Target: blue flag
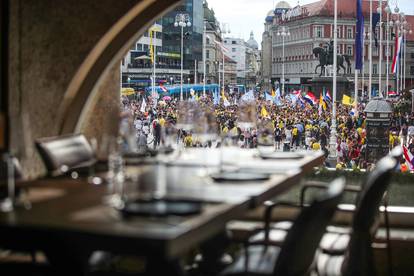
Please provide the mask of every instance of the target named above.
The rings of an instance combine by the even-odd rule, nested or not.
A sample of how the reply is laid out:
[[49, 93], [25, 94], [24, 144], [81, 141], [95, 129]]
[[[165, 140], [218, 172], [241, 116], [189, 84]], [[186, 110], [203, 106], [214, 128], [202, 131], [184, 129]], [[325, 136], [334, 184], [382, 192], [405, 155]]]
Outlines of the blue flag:
[[364, 35], [363, 37], [364, 31], [364, 19], [362, 11], [362, 0], [356, 0], [357, 16], [356, 32], [355, 41], [355, 69], [357, 69], [362, 70], [363, 64], [363, 45]]
[[378, 47], [378, 40], [377, 35], [376, 28], [380, 19], [380, 14], [378, 13], [373, 13], [372, 16], [372, 22], [373, 20], [372, 25], [373, 23], [372, 27], [372, 31], [375, 43], [375, 47]]

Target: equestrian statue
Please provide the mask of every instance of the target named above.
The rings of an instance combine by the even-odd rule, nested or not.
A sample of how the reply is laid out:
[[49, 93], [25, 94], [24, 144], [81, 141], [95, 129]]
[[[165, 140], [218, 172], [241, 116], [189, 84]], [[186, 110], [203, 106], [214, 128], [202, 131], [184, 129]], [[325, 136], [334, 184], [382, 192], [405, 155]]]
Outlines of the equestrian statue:
[[[315, 68], [315, 74], [317, 73], [317, 69], [321, 66], [321, 71], [319, 76], [323, 76], [322, 75], [325, 71], [327, 65], [333, 65], [333, 51], [334, 53], [333, 45], [333, 41], [329, 41], [331, 42], [327, 45], [326, 49], [323, 47], [316, 47], [313, 49], [313, 53], [318, 59], [319, 57], [319, 63]], [[337, 72], [338, 74], [341, 68], [342, 68], [344, 72], [344, 74], [346, 73], [346, 69], [344, 65], [343, 65], [346, 60], [347, 64], [348, 69], [351, 66], [350, 57], [349, 55], [342, 55], [338, 54], [337, 57]]]

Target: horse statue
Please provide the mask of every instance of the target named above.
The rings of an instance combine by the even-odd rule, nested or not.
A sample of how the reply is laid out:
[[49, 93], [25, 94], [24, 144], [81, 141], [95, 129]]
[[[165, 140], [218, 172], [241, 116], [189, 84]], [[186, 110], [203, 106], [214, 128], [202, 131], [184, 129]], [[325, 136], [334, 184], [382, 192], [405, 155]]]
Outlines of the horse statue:
[[[319, 57], [319, 63], [315, 68], [315, 74], [317, 74], [317, 70], [320, 66], [321, 67], [321, 71], [319, 76], [323, 76], [322, 75], [325, 71], [326, 66], [329, 65], [333, 65], [333, 64], [328, 55], [328, 52], [322, 47], [316, 47], [313, 49], [313, 53], [318, 59]], [[344, 61], [348, 62], [347, 63], [347, 67], [349, 68], [351, 66], [350, 57], [349, 55], [339, 55], [338, 53], [337, 58], [337, 73], [339, 74], [340, 69], [342, 68], [344, 72], [344, 74], [346, 73], [346, 69], [344, 65]]]

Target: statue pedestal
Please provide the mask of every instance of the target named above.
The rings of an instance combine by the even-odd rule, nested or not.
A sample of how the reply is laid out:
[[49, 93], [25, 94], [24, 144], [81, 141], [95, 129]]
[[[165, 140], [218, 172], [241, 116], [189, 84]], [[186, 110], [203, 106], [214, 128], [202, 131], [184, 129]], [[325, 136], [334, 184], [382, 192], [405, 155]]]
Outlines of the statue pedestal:
[[[312, 78], [311, 83], [312, 91], [317, 98], [323, 93], [323, 90], [325, 90], [325, 94], [328, 90], [333, 98], [333, 77], [323, 77], [325, 76], [319, 77], [320, 76]], [[347, 78], [343, 76], [337, 76], [337, 96], [336, 100], [339, 101], [342, 99], [343, 94], [349, 95], [349, 96], [353, 95], [354, 86], [353, 81], [351, 81]]]

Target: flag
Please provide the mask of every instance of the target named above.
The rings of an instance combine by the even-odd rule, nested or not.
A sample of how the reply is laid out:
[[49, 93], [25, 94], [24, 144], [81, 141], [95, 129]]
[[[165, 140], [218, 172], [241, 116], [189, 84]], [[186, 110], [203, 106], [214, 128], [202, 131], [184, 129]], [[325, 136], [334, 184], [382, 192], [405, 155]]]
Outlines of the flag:
[[154, 64], [155, 56], [154, 50], [153, 37], [153, 31], [151, 30], [149, 31], [150, 39], [150, 57], [152, 64]]
[[342, 104], [347, 105], [352, 105], [351, 99], [352, 98], [344, 94], [342, 100]]
[[160, 84], [160, 88], [164, 93], [168, 93], [168, 89], [161, 83]]
[[281, 97], [281, 94], [279, 86], [276, 90], [276, 95], [274, 96], [278, 99], [282, 98]]
[[375, 47], [378, 47], [378, 39], [377, 35], [376, 28], [380, 19], [380, 14], [378, 13], [373, 13], [372, 16], [372, 31], [375, 43]]
[[395, 91], [388, 91], [388, 96], [397, 96], [397, 92]]
[[265, 107], [263, 105], [261, 111], [261, 116], [263, 117], [267, 117], [268, 115], [268, 113]]
[[392, 68], [392, 73], [397, 73], [397, 69], [400, 61], [401, 50], [403, 41], [403, 37], [401, 35], [400, 37], [396, 36], [395, 49], [395, 54], [393, 59]]
[[221, 96], [223, 99], [223, 103], [225, 107], [231, 106], [230, 105], [230, 103], [227, 99], [224, 93], [224, 90], [222, 90]]
[[214, 105], [218, 105], [220, 101], [220, 95], [217, 89], [213, 94], [213, 103]]
[[332, 98], [329, 92], [329, 89], [326, 93], [325, 98], [326, 101], [331, 102], [332, 102]]
[[363, 45], [364, 35], [364, 19], [362, 11], [362, 0], [358, 0], [356, 1], [357, 7], [357, 17], [356, 15], [357, 21], [356, 29], [355, 44], [355, 69], [357, 69], [362, 70], [363, 64]]
[[253, 90], [250, 90], [241, 97], [241, 100], [246, 102], [253, 101], [254, 101], [254, 94]]
[[271, 91], [271, 96], [274, 97], [276, 96], [276, 94], [273, 88]]
[[322, 94], [320, 94], [319, 105], [319, 109], [321, 110], [320, 113], [323, 109], [324, 111], [328, 108], [326, 108], [326, 104], [323, 98]]
[[305, 100], [313, 106], [315, 105], [317, 101], [315, 95], [311, 92], [306, 92], [308, 93], [304, 96], [304, 100]]
[[140, 108], [140, 112], [144, 113], [146, 109], [146, 102], [144, 97]]
[[273, 102], [274, 101], [274, 97], [273, 97], [269, 94], [266, 92], [265, 93], [265, 99], [266, 101], [270, 101]]
[[410, 168], [410, 170], [414, 170], [414, 158], [410, 151], [408, 150], [406, 146], [403, 145], [403, 151], [404, 157], [406, 160]]

